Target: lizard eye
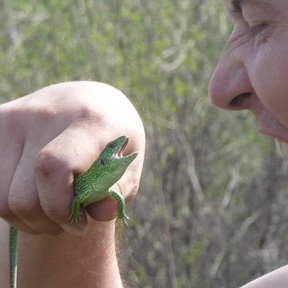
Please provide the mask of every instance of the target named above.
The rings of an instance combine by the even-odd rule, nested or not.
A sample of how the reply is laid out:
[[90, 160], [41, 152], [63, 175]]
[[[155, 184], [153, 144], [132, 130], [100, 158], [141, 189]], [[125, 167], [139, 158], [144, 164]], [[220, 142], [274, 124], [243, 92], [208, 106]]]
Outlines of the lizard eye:
[[100, 164], [104, 166], [105, 164], [106, 166], [106, 161], [102, 159], [100, 160]]
[[113, 149], [114, 148], [116, 147], [116, 143], [113, 142], [109, 144], [109, 148]]

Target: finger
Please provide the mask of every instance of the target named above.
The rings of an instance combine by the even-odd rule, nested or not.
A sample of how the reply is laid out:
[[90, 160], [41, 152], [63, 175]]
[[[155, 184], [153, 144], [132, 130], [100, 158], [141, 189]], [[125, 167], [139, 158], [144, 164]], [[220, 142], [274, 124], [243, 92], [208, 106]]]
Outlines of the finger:
[[117, 204], [113, 199], [109, 198], [106, 198], [98, 202], [96, 202], [88, 206], [87, 207], [86, 209], [90, 216], [94, 219], [100, 221], [110, 221], [116, 218], [117, 216]]
[[24, 143], [24, 130], [20, 128], [15, 118], [10, 114], [6, 113], [1, 105], [0, 114], [0, 135], [2, 135], [0, 143], [0, 157], [1, 161], [0, 170], [0, 217], [4, 219], [16, 228], [18, 228], [27, 232], [33, 232], [29, 227], [19, 219], [17, 215], [14, 214], [9, 205], [9, 195], [10, 187], [12, 183], [14, 176], [16, 170], [22, 154]]
[[[36, 166], [36, 179], [41, 205], [46, 214], [55, 222], [65, 224], [71, 212], [71, 205], [74, 195], [73, 183], [74, 177], [87, 170], [99, 155], [108, 142], [112, 140], [100, 128], [95, 129], [95, 125], [88, 126], [87, 124], [77, 123], [68, 128], [60, 135], [40, 151]], [[114, 201], [105, 200], [98, 203], [92, 204], [87, 209], [94, 219], [103, 221], [114, 219], [116, 215], [116, 206]], [[141, 160], [139, 162], [129, 173], [128, 178], [123, 182], [123, 186], [127, 185], [129, 191], [125, 194], [129, 198], [136, 193], [139, 183], [140, 176], [138, 167]], [[83, 229], [86, 224], [85, 217], [83, 222], [79, 224], [78, 228]], [[134, 176], [131, 181], [129, 174]], [[119, 136], [115, 134], [115, 138]]]
[[[9, 193], [9, 206], [15, 215], [19, 218], [36, 233], [43, 233], [56, 234], [62, 231], [61, 227], [49, 219], [42, 209], [40, 203], [37, 191], [34, 174], [34, 161], [35, 157], [34, 146], [28, 141], [25, 145], [22, 156], [19, 162], [12, 181]], [[18, 226], [19, 224], [15, 224]]]
[[[60, 135], [42, 149], [37, 157], [36, 170], [35, 170], [40, 202], [43, 209], [48, 217], [59, 224], [69, 224], [68, 219], [71, 212], [71, 206], [72, 200], [75, 195], [73, 185], [74, 176], [86, 171], [98, 156], [101, 149], [97, 139], [104, 139], [99, 130], [99, 137], [87, 127], [84, 127], [78, 123], [69, 127]], [[82, 222], [77, 226], [83, 228], [86, 224], [85, 217]]]

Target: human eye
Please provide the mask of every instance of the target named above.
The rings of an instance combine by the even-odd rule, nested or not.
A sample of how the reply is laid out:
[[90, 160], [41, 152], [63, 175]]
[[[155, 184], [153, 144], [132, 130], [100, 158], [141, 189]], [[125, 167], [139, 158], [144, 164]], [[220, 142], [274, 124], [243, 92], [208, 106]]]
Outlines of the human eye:
[[249, 26], [249, 33], [251, 37], [255, 37], [256, 36], [261, 32], [267, 27], [267, 23], [262, 23], [258, 24]]

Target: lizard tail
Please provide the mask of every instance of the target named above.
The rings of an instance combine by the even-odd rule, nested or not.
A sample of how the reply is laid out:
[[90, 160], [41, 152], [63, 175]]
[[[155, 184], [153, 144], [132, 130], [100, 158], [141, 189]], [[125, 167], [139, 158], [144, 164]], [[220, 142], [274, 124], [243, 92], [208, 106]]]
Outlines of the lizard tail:
[[10, 226], [9, 231], [9, 270], [10, 284], [10, 288], [16, 288], [17, 286], [17, 241], [18, 231], [14, 228]]

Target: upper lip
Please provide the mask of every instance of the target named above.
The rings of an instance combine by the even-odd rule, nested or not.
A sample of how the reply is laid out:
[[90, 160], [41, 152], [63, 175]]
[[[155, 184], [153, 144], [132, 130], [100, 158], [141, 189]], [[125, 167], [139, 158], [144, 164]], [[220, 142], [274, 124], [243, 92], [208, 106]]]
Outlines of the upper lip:
[[277, 119], [268, 111], [262, 111], [262, 113], [258, 114], [258, 113], [254, 116], [256, 116], [256, 123], [258, 130], [259, 133], [268, 136], [272, 137], [272, 138], [280, 140], [280, 141], [288, 143], [288, 129]]

